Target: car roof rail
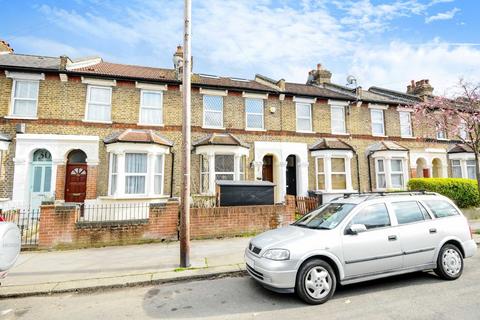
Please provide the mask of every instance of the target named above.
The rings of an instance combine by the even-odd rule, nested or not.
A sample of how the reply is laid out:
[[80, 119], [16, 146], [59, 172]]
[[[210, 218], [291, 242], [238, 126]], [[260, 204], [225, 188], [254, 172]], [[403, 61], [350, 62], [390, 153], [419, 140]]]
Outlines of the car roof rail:
[[[408, 196], [421, 195], [438, 195], [438, 193], [428, 191], [424, 190], [411, 190], [407, 191], [386, 191], [366, 192], [350, 193], [342, 195], [344, 199], [346, 199], [356, 197], [365, 197], [364, 201], [374, 198], [378, 197], [382, 197], [394, 195], [404, 195]], [[333, 200], [336, 200], [341, 199], [342, 197], [338, 197]]]

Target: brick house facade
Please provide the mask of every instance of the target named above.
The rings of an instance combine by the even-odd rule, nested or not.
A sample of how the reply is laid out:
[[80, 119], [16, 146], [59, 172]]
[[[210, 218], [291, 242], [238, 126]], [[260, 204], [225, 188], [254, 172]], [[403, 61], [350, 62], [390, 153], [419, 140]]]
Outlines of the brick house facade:
[[[307, 84], [291, 83], [258, 75], [252, 80], [196, 74], [192, 76], [192, 194], [209, 197], [215, 192], [215, 179], [252, 180], [272, 180], [275, 184], [275, 199], [280, 203], [286, 194], [306, 195], [309, 190], [321, 192], [328, 198], [348, 192], [375, 190], [405, 189], [408, 178], [419, 176], [470, 176], [473, 154], [467, 150], [461, 152], [454, 137], [445, 137], [427, 125], [418, 126], [413, 120], [408, 106], [432, 94], [433, 89], [426, 80], [411, 83], [406, 93], [375, 87], [366, 90], [330, 84], [331, 73], [320, 66], [310, 72]], [[162, 69], [109, 63], [97, 58], [75, 61], [68, 58], [21, 55], [7, 50], [0, 53], [0, 197], [4, 202], [34, 206], [45, 200], [73, 202], [144, 201], [157, 201], [180, 194], [181, 172], [181, 126], [182, 122], [181, 73], [176, 69]]]

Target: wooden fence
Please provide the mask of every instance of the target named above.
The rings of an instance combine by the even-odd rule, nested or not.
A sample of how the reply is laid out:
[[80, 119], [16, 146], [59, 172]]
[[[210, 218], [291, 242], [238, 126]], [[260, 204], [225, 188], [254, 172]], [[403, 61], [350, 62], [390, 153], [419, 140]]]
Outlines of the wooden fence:
[[316, 197], [305, 197], [297, 196], [296, 199], [296, 212], [301, 215], [305, 215], [307, 213], [311, 211], [319, 206], [319, 199]]

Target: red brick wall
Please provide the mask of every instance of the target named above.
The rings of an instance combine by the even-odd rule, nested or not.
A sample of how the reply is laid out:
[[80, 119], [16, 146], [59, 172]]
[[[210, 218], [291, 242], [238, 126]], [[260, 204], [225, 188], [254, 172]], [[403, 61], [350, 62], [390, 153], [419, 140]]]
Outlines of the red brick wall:
[[66, 167], [66, 165], [57, 165], [56, 183], [55, 194], [55, 199], [58, 200], [64, 200], [65, 188]]
[[243, 235], [254, 234], [286, 225], [294, 221], [295, 215], [295, 200], [288, 197], [285, 205], [247, 206], [235, 207], [191, 208], [191, 239], [197, 239], [239, 236]]
[[[177, 230], [179, 203], [175, 199], [164, 204], [150, 204], [149, 219], [144, 221], [110, 223], [106, 224], [98, 223], [76, 223], [79, 212], [75, 207], [59, 206], [50, 205], [41, 207], [39, 234], [39, 248], [50, 248], [62, 246], [75, 248], [82, 247], [139, 243], [154, 240], [178, 240], [178, 234]], [[191, 208], [191, 239], [199, 239], [223, 237], [229, 237], [259, 233], [271, 229], [286, 225], [294, 221], [295, 213], [295, 198], [288, 196], [285, 205], [230, 207], [198, 208]]]
[[86, 195], [86, 199], [95, 199], [97, 196], [97, 184], [98, 170], [98, 166], [94, 165], [89, 165], [87, 169], [87, 176]]

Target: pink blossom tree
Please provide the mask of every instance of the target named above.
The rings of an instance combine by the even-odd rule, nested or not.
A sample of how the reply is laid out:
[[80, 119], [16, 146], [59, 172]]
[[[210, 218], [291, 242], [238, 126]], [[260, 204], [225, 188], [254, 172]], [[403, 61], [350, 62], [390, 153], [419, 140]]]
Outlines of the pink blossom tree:
[[480, 146], [480, 85], [475, 85], [471, 83], [460, 80], [458, 93], [454, 96], [450, 98], [439, 96], [433, 97], [414, 105], [414, 120], [422, 128], [430, 128], [445, 133], [451, 140], [457, 140], [471, 149], [475, 156], [476, 164], [476, 175], [478, 187], [480, 192], [480, 174], [479, 170]]

